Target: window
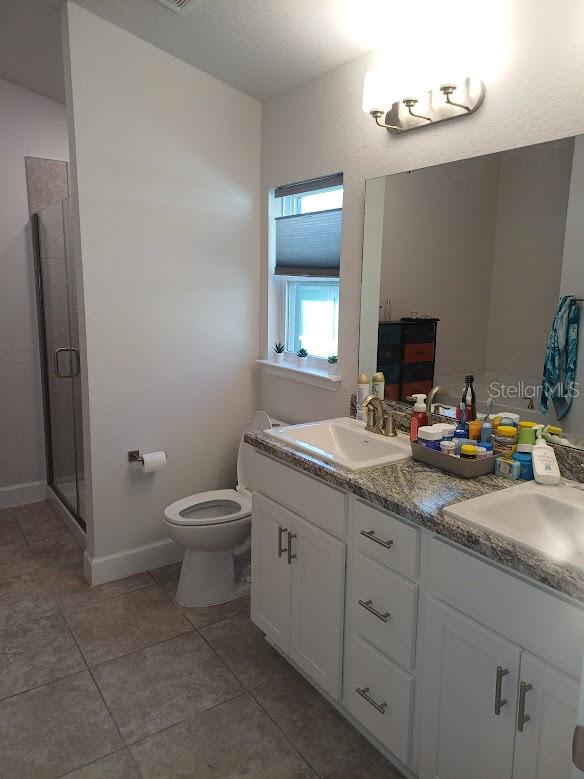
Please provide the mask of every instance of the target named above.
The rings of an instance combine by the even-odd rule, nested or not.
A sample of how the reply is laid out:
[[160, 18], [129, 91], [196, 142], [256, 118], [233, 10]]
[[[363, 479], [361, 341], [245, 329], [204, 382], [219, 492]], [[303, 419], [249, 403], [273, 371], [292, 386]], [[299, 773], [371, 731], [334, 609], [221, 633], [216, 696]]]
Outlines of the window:
[[283, 342], [287, 353], [295, 353], [302, 347], [307, 350], [311, 358], [324, 359], [331, 355], [336, 355], [338, 350], [339, 270], [343, 196], [342, 173], [328, 178], [278, 188], [275, 192], [275, 276], [281, 314], [279, 339]]
[[336, 355], [338, 346], [338, 317], [339, 287], [338, 280], [315, 280], [305, 279], [293, 280], [286, 280], [285, 348], [289, 352], [297, 352], [301, 347], [306, 349], [311, 357], [326, 358], [330, 355]]

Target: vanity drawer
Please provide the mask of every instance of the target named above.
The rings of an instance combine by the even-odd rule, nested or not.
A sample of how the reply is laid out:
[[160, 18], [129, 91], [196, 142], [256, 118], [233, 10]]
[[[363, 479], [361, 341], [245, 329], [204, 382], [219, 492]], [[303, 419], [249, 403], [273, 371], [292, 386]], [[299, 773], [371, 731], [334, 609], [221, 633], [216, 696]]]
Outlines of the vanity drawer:
[[420, 531], [395, 518], [389, 514], [378, 510], [357, 499], [354, 503], [352, 522], [353, 539], [357, 548], [385, 565], [402, 574], [414, 579], [418, 573], [420, 537]]
[[343, 701], [350, 713], [372, 733], [375, 737], [404, 763], [408, 764], [410, 749], [412, 710], [414, 685], [412, 676], [400, 669], [357, 636], [351, 636], [348, 643]]
[[346, 533], [347, 494], [326, 486], [312, 477], [303, 474], [291, 467], [282, 464], [252, 449], [250, 460], [252, 483], [252, 491], [257, 491], [332, 534], [343, 537]]
[[406, 668], [413, 668], [414, 661], [418, 586], [405, 579], [365, 556], [355, 552], [352, 557], [350, 619], [351, 629], [367, 640], [380, 651]]

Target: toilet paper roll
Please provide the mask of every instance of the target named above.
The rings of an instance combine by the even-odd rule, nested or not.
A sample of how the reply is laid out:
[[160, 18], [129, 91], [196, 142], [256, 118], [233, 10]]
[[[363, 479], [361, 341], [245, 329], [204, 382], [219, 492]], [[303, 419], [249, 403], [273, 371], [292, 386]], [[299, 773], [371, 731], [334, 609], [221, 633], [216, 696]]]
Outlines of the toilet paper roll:
[[143, 458], [142, 468], [143, 472], [148, 473], [162, 470], [166, 467], [167, 461], [167, 456], [165, 451], [156, 451], [154, 452], [146, 453], [142, 454]]

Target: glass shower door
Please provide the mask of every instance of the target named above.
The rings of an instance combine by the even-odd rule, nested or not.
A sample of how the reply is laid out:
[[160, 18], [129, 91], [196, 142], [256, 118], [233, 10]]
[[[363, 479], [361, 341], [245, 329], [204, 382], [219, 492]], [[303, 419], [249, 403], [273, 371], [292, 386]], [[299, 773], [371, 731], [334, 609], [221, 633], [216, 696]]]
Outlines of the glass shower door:
[[35, 239], [35, 258], [37, 287], [39, 306], [39, 329], [44, 391], [48, 481], [68, 509], [81, 521], [84, 513], [83, 498], [82, 432], [78, 325], [75, 286], [70, 250], [69, 227], [69, 198], [43, 209], [33, 216], [33, 231]]

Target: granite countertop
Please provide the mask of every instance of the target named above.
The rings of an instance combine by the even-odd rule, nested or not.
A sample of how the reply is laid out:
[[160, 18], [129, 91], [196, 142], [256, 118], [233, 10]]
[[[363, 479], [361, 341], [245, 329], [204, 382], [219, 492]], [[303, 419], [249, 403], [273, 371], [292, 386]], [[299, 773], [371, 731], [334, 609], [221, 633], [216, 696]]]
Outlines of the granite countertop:
[[459, 478], [410, 459], [385, 466], [354, 472], [350, 472], [295, 449], [260, 432], [245, 433], [245, 441], [262, 452], [375, 504], [486, 557], [584, 603], [584, 576], [535, 552], [529, 551], [508, 538], [477, 528], [469, 523], [445, 515], [444, 510], [447, 506], [497, 490], [507, 488], [515, 483], [492, 474], [473, 479]]

